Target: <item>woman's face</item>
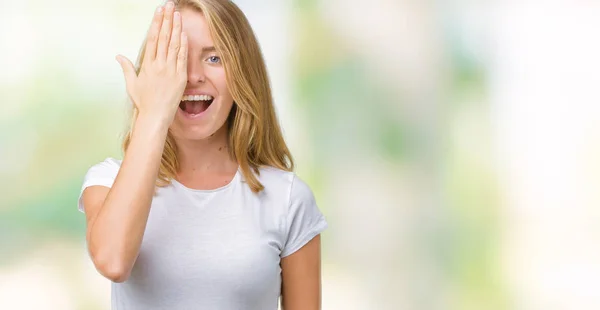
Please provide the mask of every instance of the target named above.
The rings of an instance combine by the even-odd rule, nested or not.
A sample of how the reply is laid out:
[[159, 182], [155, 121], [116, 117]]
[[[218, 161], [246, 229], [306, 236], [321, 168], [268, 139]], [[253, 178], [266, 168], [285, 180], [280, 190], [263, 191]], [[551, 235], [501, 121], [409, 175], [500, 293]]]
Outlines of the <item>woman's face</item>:
[[226, 130], [224, 126], [233, 105], [233, 99], [227, 87], [225, 71], [220, 56], [216, 52], [208, 26], [203, 14], [193, 9], [184, 8], [180, 10], [182, 21], [182, 27], [188, 38], [188, 64], [187, 69], [188, 80], [182, 101], [170, 129], [175, 138], [190, 140], [200, 140], [211, 136], [220, 129]]

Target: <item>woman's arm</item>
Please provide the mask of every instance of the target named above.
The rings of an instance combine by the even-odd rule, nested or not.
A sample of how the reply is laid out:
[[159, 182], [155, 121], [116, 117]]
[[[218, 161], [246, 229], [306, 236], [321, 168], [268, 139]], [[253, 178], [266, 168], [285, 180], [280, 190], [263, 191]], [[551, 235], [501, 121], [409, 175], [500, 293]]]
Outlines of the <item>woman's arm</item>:
[[136, 74], [133, 64], [119, 55], [118, 60], [123, 69], [127, 85], [127, 92], [139, 111], [132, 133], [130, 143], [118, 173], [111, 188], [96, 186], [87, 187], [82, 195], [87, 225], [86, 238], [90, 255], [97, 270], [105, 277], [115, 282], [123, 282], [128, 278], [139, 252], [149, 213], [168, 129], [178, 108], [187, 78], [187, 39], [181, 32], [181, 19], [179, 13], [173, 14], [173, 4], [169, 3], [163, 11], [162, 7], [156, 12], [149, 31], [145, 54], [140, 73]]
[[281, 259], [282, 277], [282, 310], [321, 310], [321, 253], [320, 249], [321, 245], [319, 234], [310, 241], [296, 252], [288, 256]]
[[97, 270], [104, 276], [114, 282], [122, 282], [126, 280], [139, 252], [148, 217], [167, 129], [148, 118], [139, 118], [136, 123], [128, 150], [125, 154], [121, 167], [112, 187], [92, 186], [83, 191], [83, 201], [85, 209], [87, 225], [86, 239], [90, 256]]

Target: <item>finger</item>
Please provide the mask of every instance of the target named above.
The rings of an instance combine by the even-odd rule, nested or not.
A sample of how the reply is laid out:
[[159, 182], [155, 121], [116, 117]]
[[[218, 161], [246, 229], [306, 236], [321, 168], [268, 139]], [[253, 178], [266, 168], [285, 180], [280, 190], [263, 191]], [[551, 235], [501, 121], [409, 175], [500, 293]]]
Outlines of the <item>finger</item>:
[[187, 75], [187, 69], [188, 47], [188, 42], [187, 35], [183, 32], [182, 31], [180, 37], [181, 42], [180, 47], [178, 54], [177, 65], [177, 72]]
[[137, 76], [135, 68], [132, 62], [127, 58], [121, 55], [116, 55], [116, 59], [119, 63], [120, 64], [123, 71], [127, 86], [129, 87], [133, 81]]
[[165, 8], [161, 30], [159, 35], [158, 44], [156, 55], [156, 59], [162, 60], [166, 60], [167, 51], [171, 35], [173, 14], [174, 6], [172, 2], [168, 2]]
[[170, 41], [168, 53], [168, 62], [175, 65], [176, 63], [181, 42], [181, 17], [180, 13], [176, 11], [173, 16], [173, 28]]
[[144, 57], [146, 59], [152, 60], [156, 58], [156, 54], [158, 37], [161, 27], [163, 20], [163, 16], [164, 10], [162, 6], [160, 6], [156, 10], [150, 27], [148, 31], [146, 43], [146, 47]]

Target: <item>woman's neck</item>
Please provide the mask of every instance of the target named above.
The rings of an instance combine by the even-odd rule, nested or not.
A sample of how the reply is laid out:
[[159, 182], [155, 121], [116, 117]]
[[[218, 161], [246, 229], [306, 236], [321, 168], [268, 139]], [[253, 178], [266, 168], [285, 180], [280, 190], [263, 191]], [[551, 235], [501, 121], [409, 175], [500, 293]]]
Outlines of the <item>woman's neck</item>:
[[177, 148], [179, 167], [178, 174], [183, 174], [189, 177], [197, 174], [201, 175], [212, 174], [225, 174], [237, 170], [238, 166], [237, 162], [231, 157], [231, 153], [229, 149], [227, 132], [224, 130], [220, 130], [208, 138], [201, 140], [195, 140], [177, 141]]

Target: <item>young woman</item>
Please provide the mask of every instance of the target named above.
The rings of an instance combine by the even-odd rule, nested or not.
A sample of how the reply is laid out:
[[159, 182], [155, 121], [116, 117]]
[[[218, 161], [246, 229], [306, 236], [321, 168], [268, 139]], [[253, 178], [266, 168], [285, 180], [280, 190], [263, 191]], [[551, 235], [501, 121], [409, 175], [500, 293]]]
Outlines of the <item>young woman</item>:
[[112, 281], [112, 309], [171, 309], [276, 310], [280, 295], [283, 310], [320, 310], [321, 297], [320, 262], [320, 234], [328, 225], [317, 206], [310, 188], [292, 172], [293, 163], [276, 118], [267, 73], [258, 43], [246, 18], [233, 2], [224, 0], [182, 0], [167, 3], [156, 11], [136, 67], [124, 57], [116, 56], [124, 72], [128, 94], [133, 104], [132, 125], [124, 140], [124, 160], [108, 158], [90, 168], [85, 177], [79, 202], [79, 210], [85, 212], [87, 224], [86, 240], [90, 256], [99, 273]]

